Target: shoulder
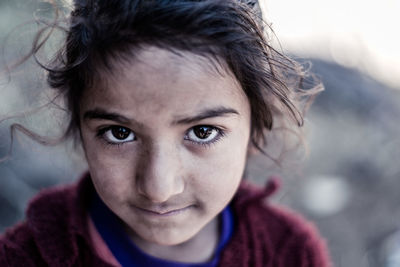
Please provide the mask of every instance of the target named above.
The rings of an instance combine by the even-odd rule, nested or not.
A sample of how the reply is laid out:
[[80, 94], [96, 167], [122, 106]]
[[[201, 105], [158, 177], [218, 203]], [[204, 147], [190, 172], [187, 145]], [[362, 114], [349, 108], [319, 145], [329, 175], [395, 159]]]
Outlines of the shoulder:
[[272, 193], [276, 190], [277, 185], [270, 185], [266, 189], [262, 190], [246, 185], [240, 188], [232, 204], [236, 219], [236, 225], [235, 234], [231, 243], [235, 243], [236, 249], [242, 250], [248, 257], [248, 263], [240, 266], [282, 266], [287, 267], [294, 266], [323, 267], [330, 266], [330, 262], [327, 249], [324, 241], [313, 224], [297, 213], [287, 208], [266, 202], [264, 198]]
[[30, 203], [27, 212], [25, 221], [16, 225], [5, 232], [3, 236], [0, 237], [0, 266], [35, 266], [39, 262], [43, 262], [40, 244], [42, 240], [41, 236], [42, 228], [54, 223], [60, 224], [60, 221], [55, 222], [52, 216], [53, 212], [61, 212], [65, 211], [65, 205], [58, 205], [54, 202], [66, 200], [65, 199], [64, 193], [58, 189], [47, 189], [36, 196]]
[[[258, 221], [263, 221], [262, 226], [262, 231], [268, 233], [271, 242], [273, 242], [274, 253], [280, 260], [285, 262], [285, 266], [317, 266], [315, 267], [329, 266], [329, 262], [328, 251], [324, 240], [319, 233], [315, 225], [299, 214], [285, 207], [267, 203], [262, 203], [253, 210], [258, 214], [249, 214], [250, 217], [254, 218], [258, 217]], [[303, 265], [298, 265], [300, 258]]]
[[[67, 255], [72, 256], [77, 254], [76, 240], [76, 235], [84, 231], [85, 208], [78, 204], [81, 197], [79, 190], [83, 187], [82, 183], [87, 183], [84, 178], [78, 183], [44, 190], [31, 200], [27, 209], [25, 221], [6, 231], [0, 238], [0, 266], [37, 266], [38, 263], [48, 263], [54, 261], [58, 256]], [[69, 259], [64, 266], [68, 266]]]
[[39, 262], [40, 260], [38, 256], [39, 255], [36, 244], [31, 231], [28, 226], [27, 222], [23, 222], [6, 231], [3, 236], [0, 237], [0, 266], [35, 266], [34, 262]]

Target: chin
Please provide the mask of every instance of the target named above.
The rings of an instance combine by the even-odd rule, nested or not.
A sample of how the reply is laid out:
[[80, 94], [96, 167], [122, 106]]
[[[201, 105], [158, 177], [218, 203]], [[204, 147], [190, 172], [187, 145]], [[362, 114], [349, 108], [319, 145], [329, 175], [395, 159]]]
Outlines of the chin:
[[138, 237], [147, 243], [164, 246], [174, 246], [182, 244], [188, 241], [196, 235], [198, 231], [183, 232], [181, 228], [178, 229], [162, 229], [159, 231], [157, 231], [143, 235], [142, 232], [138, 232], [137, 237]]
[[191, 235], [185, 235], [182, 233], [172, 234], [174, 233], [161, 233], [157, 236], [150, 238], [146, 240], [154, 244], [165, 246], [176, 246], [186, 242], [196, 235], [195, 234]]

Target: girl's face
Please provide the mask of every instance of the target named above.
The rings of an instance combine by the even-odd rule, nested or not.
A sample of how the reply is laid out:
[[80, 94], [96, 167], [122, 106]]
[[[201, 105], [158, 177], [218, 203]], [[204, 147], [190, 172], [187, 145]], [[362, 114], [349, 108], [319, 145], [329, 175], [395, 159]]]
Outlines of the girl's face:
[[250, 106], [246, 96], [234, 76], [222, 68], [217, 72], [215, 66], [207, 59], [188, 52], [181, 52], [180, 56], [169, 51], [153, 47], [146, 47], [128, 63], [122, 63], [115, 66], [114, 73], [103, 85], [86, 90], [81, 103], [81, 135], [93, 183], [99, 195], [104, 202], [129, 228], [134, 242], [162, 245], [177, 245], [196, 237], [206, 225], [215, 224], [217, 215], [229, 202], [238, 188], [246, 162], [250, 131]]

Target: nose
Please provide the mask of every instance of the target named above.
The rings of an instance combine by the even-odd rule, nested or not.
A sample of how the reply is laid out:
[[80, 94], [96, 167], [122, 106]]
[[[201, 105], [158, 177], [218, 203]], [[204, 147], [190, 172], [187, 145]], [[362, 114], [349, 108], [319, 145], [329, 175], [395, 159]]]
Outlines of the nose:
[[183, 192], [185, 187], [183, 176], [181, 161], [175, 148], [170, 144], [167, 143], [161, 144], [154, 145], [143, 153], [141, 164], [137, 167], [138, 169], [136, 178], [136, 182], [138, 193], [142, 195], [153, 203], [163, 203], [173, 196]]

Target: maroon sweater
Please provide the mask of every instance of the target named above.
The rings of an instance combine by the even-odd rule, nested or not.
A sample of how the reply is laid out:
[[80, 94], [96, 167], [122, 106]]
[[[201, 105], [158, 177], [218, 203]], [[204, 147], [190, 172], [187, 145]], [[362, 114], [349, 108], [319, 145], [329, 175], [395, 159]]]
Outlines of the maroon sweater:
[[[91, 244], [87, 221], [87, 210], [91, 193], [94, 189], [90, 179], [87, 175], [75, 185], [59, 188], [47, 189], [31, 201], [27, 211], [26, 221], [7, 231], [0, 239], [0, 266], [82, 266], [111, 267], [99, 257]], [[328, 254], [324, 243], [319, 236], [314, 226], [292, 212], [266, 203], [262, 200], [276, 190], [276, 183], [271, 182], [264, 190], [256, 189], [248, 184], [243, 183], [232, 201], [232, 205], [235, 218], [235, 229], [232, 238], [222, 253], [219, 266], [240, 267], [250, 266], [255, 267], [321, 267], [330, 266]]]

